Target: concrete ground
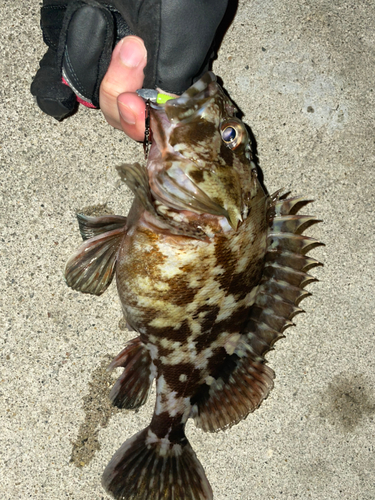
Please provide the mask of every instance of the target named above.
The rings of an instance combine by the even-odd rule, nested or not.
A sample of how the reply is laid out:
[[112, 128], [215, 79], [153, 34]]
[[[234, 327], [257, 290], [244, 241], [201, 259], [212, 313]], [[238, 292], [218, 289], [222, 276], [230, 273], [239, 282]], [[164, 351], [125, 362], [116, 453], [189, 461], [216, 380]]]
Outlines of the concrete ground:
[[[309, 286], [314, 295], [302, 304], [308, 313], [297, 317], [297, 324], [267, 357], [277, 376], [274, 390], [259, 410], [229, 431], [207, 436], [189, 423], [188, 436], [212, 484], [215, 500], [311, 499], [316, 500], [371, 500], [375, 499], [374, 290], [374, 161], [375, 3], [369, 0], [246, 0], [241, 1], [234, 21], [222, 45], [214, 69], [243, 112], [257, 139], [260, 162], [269, 191], [283, 187], [316, 200], [307, 210], [325, 221], [308, 232], [327, 244], [311, 253], [326, 265], [313, 271], [321, 282]], [[99, 481], [104, 467], [120, 443], [147, 425], [153, 410], [153, 397], [138, 413], [112, 410], [106, 398], [111, 379], [105, 369], [109, 360], [133, 336], [120, 325], [120, 306], [114, 285], [100, 299], [68, 290], [62, 275], [65, 261], [80, 241], [74, 212], [90, 206], [104, 205], [115, 213], [126, 214], [131, 200], [130, 193], [121, 183], [113, 167], [123, 162], [142, 161], [142, 147], [107, 125], [100, 112], [83, 109], [61, 124], [40, 112], [28, 90], [44, 50], [39, 25], [38, 1], [0, 0], [0, 76], [1, 258], [0, 499], [75, 500], [107, 500]]]

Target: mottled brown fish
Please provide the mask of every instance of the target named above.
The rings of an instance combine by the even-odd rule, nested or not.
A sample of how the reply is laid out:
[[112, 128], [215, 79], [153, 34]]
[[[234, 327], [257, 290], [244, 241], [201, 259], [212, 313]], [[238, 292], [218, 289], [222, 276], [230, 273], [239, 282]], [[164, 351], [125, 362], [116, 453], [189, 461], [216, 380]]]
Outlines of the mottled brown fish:
[[272, 389], [274, 373], [266, 364], [264, 356], [292, 323], [291, 318], [300, 311], [298, 303], [309, 294], [302, 288], [314, 279], [305, 272], [319, 263], [305, 254], [319, 242], [302, 235], [303, 230], [318, 220], [295, 214], [308, 200], [267, 195], [258, 179], [246, 127], [236, 116], [236, 109], [217, 83], [213, 73], [208, 73], [180, 97], [161, 106], [154, 105], [150, 115], [153, 141], [146, 169], [138, 164], [119, 166], [119, 173], [134, 193], [135, 198], [128, 217], [110, 216], [95, 218], [78, 215], [80, 230], [85, 241], [67, 263], [65, 274], [68, 285], [82, 292], [100, 295], [109, 285], [115, 273], [126, 323], [138, 334], [113, 361], [112, 367], [125, 367], [111, 394], [113, 402], [122, 408], [135, 409], [145, 403], [153, 380], [156, 379], [156, 406], [150, 425], [126, 441], [113, 457], [103, 474], [103, 486], [117, 500], [197, 500], [212, 499], [212, 491], [203, 469], [185, 435], [187, 418], [194, 418], [196, 425], [206, 431], [212, 432], [232, 426], [258, 407]]

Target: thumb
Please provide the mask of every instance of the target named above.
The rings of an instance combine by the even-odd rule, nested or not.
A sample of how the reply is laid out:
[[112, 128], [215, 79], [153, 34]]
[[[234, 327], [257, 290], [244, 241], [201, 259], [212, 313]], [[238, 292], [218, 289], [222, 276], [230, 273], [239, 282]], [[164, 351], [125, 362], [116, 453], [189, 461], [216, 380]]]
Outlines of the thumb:
[[[142, 140], [144, 132], [144, 101], [134, 93], [136, 90], [142, 87], [144, 77], [143, 70], [147, 62], [147, 53], [143, 41], [139, 37], [133, 36], [127, 36], [118, 43], [113, 52], [110, 64], [101, 84], [99, 93], [100, 107], [108, 123], [114, 127], [122, 129], [132, 138], [138, 140]], [[121, 115], [119, 109], [123, 111], [123, 118]], [[121, 96], [119, 103], [118, 96]]]

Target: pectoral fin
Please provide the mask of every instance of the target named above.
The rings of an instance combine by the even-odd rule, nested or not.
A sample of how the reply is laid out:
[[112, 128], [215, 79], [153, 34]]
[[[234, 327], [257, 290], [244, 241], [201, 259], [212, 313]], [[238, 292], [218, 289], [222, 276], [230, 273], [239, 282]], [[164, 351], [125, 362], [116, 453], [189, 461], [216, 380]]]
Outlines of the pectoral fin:
[[153, 214], [156, 213], [153, 205], [146, 168], [138, 163], [132, 164], [124, 164], [116, 167], [122, 181], [126, 183], [136, 197], [138, 197], [141, 203], [146, 210]]
[[[124, 221], [122, 227], [100, 234], [100, 225], [92, 223], [90, 228], [86, 225], [84, 231], [81, 232], [84, 238], [90, 231], [98, 233], [97, 236], [85, 240], [68, 261], [66, 265], [64, 274], [68, 286], [75, 290], [96, 295], [101, 295], [109, 286], [113, 278], [118, 251], [126, 232]], [[108, 217], [101, 218], [86, 218], [85, 222], [89, 219], [108, 219]]]

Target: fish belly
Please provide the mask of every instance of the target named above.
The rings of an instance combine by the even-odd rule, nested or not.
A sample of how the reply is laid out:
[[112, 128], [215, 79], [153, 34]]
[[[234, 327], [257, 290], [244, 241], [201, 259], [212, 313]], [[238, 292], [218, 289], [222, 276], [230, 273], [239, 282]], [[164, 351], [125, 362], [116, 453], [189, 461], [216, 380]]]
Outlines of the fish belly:
[[235, 234], [216, 236], [206, 241], [184, 237], [159, 234], [140, 223], [121, 250], [117, 263], [117, 285], [126, 320], [140, 335], [142, 341], [148, 348], [159, 375], [164, 374], [167, 383], [174, 379], [174, 388], [179, 384], [178, 393], [183, 390], [184, 396], [192, 394], [199, 384], [210, 382], [210, 377], [215, 376], [228, 354], [232, 354], [239, 340], [242, 328], [254, 299], [261, 276], [266, 248], [267, 225], [266, 220], [266, 200], [258, 206], [257, 212], [250, 215]]

